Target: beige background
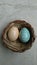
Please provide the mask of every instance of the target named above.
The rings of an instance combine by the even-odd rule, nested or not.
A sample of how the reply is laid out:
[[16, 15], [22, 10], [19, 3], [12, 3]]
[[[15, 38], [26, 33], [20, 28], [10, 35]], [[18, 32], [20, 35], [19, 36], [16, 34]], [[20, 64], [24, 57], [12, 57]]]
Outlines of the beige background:
[[37, 35], [37, 0], [0, 0], [0, 65], [37, 65], [37, 37], [32, 47], [30, 48], [32, 49], [30, 49], [25, 52], [21, 53], [17, 53], [13, 52], [10, 50], [6, 48], [2, 45], [1, 37], [2, 33], [3, 30], [10, 21], [18, 19], [25, 20], [30, 23], [33, 27], [35, 31], [35, 35]]

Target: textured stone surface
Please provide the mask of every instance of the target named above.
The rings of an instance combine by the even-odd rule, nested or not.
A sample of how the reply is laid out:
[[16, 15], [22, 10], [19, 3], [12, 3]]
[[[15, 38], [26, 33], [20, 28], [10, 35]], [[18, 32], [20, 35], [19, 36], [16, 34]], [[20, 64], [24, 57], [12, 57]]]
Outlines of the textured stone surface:
[[13, 20], [18, 19], [23, 19], [30, 23], [32, 23], [30, 24], [34, 27], [36, 36], [37, 34], [37, 0], [0, 0], [0, 65], [37, 65], [37, 37], [31, 49], [23, 53], [15, 53], [4, 47], [3, 47], [1, 39], [1, 35], [3, 30], [8, 23]]

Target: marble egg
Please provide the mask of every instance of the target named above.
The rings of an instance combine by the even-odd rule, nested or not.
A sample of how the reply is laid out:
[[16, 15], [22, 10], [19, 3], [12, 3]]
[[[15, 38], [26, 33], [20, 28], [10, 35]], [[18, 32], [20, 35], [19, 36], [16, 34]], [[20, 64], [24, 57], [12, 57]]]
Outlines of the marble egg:
[[27, 43], [29, 41], [30, 37], [30, 33], [28, 29], [24, 27], [24, 28], [21, 29], [19, 36], [21, 42]]
[[15, 26], [11, 27], [11, 28], [8, 32], [8, 37], [11, 41], [15, 41], [18, 37], [19, 35], [19, 31], [17, 27]]

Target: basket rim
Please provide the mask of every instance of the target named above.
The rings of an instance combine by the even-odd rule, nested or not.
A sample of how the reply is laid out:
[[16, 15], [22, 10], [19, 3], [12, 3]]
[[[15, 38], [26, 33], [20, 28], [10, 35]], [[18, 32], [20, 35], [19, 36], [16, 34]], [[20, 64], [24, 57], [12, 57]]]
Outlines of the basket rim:
[[[15, 20], [13, 21], [12, 21], [7, 25], [3, 31], [2, 38], [2, 39], [4, 43], [7, 47], [15, 52], [22, 52], [26, 50], [27, 50], [32, 47], [32, 44], [34, 42], [35, 38], [34, 30], [32, 26], [30, 26], [32, 25], [27, 22], [23, 20]], [[18, 24], [16, 23], [21, 24], [23, 24], [29, 26], [32, 31], [30, 31], [34, 34], [31, 35], [33, 35], [32, 40], [29, 45], [30, 47], [28, 48], [26, 48], [19, 50], [18, 49], [16, 50], [12, 48], [13, 49], [9, 48], [9, 46], [5, 43], [9, 42], [5, 39], [4, 34], [5, 34], [8, 27], [12, 24]], [[6, 41], [8, 42], [5, 42]], [[30, 45], [30, 44], [31, 44], [31, 45]]]

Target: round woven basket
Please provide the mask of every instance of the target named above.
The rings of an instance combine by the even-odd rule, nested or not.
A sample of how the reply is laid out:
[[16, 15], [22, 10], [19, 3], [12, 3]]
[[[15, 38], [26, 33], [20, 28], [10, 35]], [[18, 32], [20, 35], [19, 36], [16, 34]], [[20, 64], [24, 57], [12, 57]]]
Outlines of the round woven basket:
[[[15, 52], [22, 52], [31, 48], [33, 41], [34, 43], [35, 37], [35, 36], [33, 28], [30, 24], [23, 20], [17, 20], [13, 21], [7, 25], [7, 26], [4, 30], [2, 36], [3, 41], [4, 43], [3, 44], [10, 49]], [[8, 33], [9, 29], [13, 26], [17, 26], [19, 30], [19, 31], [24, 27], [28, 28], [30, 32], [31, 37], [30, 38], [30, 39], [26, 44], [21, 42], [19, 39], [19, 38], [15, 41], [13, 42], [9, 40], [8, 35]]]

